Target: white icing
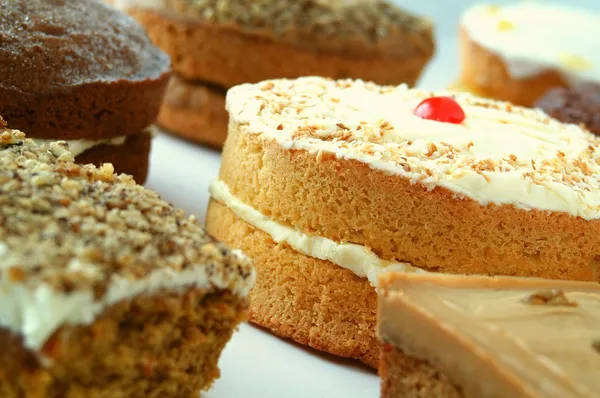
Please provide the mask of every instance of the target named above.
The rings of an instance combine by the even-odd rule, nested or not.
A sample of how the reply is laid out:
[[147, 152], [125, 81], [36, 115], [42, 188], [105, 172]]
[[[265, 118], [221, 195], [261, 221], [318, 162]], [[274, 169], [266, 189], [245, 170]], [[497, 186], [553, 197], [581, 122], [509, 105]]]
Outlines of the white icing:
[[[305, 150], [318, 156], [319, 152], [331, 153], [339, 158], [360, 161], [374, 168], [418, 182], [430, 189], [439, 186], [482, 203], [510, 204], [522, 209], [533, 209], [565, 212], [586, 219], [600, 219], [600, 155], [595, 137], [577, 126], [562, 124], [539, 111], [515, 107], [505, 103], [481, 99], [465, 94], [455, 94], [455, 98], [465, 111], [466, 119], [462, 124], [443, 123], [420, 118], [414, 115], [414, 109], [423, 99], [436, 95], [451, 95], [446, 92], [434, 93], [400, 86], [387, 89], [382, 94], [375, 86], [359, 81], [339, 85], [332, 81], [314, 77], [292, 80], [277, 80], [255, 84], [246, 84], [230, 89], [227, 96], [227, 107], [232, 121], [238, 125], [242, 134], [257, 134], [276, 141], [286, 149]], [[427, 156], [431, 143], [440, 146], [450, 144], [459, 151], [452, 158], [441, 156]], [[336, 139], [340, 123], [348, 128], [351, 140]], [[471, 167], [480, 162], [491, 162], [496, 168], [482, 171]], [[379, 127], [382, 121], [389, 122], [390, 128], [384, 130]], [[518, 159], [510, 164], [512, 155]], [[558, 153], [564, 153], [564, 158], [559, 158]]]
[[125, 10], [135, 8], [139, 8], [150, 9], [159, 11], [163, 11], [168, 9], [167, 0], [115, 0], [113, 3], [115, 7]]
[[[101, 145], [105, 145], [120, 146], [126, 141], [127, 137], [126, 136], [122, 136], [109, 139], [101, 140], [88, 140], [84, 139], [72, 140], [62, 140], [69, 145], [70, 152], [76, 157], [80, 155], [92, 148]], [[39, 145], [44, 145], [48, 146], [52, 142], [58, 141], [54, 139], [45, 139], [31, 138]]]
[[[29, 286], [9, 282], [5, 276], [0, 278], [0, 325], [22, 336], [25, 348], [38, 351], [52, 334], [62, 325], [89, 325], [107, 308], [121, 301], [131, 299], [142, 294], [151, 294], [163, 291], [180, 291], [189, 287], [231, 289], [233, 293], [243, 297], [247, 296], [254, 283], [255, 275], [253, 269], [249, 278], [242, 280], [233, 272], [217, 271], [219, 266], [199, 265], [177, 272], [170, 268], [158, 269], [142, 279], [136, 280], [128, 280], [121, 277], [113, 277], [103, 297], [95, 299], [92, 290], [76, 291], [72, 293], [58, 292], [46, 284], [37, 285], [33, 291]], [[8, 249], [5, 244], [0, 243], [0, 256], [7, 255]], [[236, 256], [244, 256], [240, 251], [234, 251]]]
[[600, 81], [600, 42], [598, 38], [600, 22], [600, 14], [586, 10], [535, 1], [522, 1], [503, 6], [477, 5], [467, 10], [462, 16], [461, 25], [473, 41], [501, 57], [513, 77], [518, 79], [537, 75], [547, 70], [557, 70], [571, 83], [582, 81]]
[[367, 278], [373, 286], [377, 287], [378, 276], [385, 271], [420, 272], [424, 271], [407, 263], [399, 263], [382, 260], [368, 248], [362, 245], [350, 243], [339, 243], [325, 237], [309, 235], [295, 228], [283, 225], [261, 213], [232, 195], [226, 183], [220, 180], [214, 180], [210, 186], [210, 193], [212, 198], [229, 208], [240, 219], [269, 235], [277, 243], [286, 243], [295, 250], [305, 255], [319, 259], [329, 261], [341, 267], [348, 269], [360, 277]]

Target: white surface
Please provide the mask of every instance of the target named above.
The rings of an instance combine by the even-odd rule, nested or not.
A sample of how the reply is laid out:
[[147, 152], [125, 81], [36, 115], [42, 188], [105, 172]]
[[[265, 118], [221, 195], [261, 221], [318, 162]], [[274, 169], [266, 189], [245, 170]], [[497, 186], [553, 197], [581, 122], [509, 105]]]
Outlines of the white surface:
[[[210, 398], [250, 397], [329, 398], [378, 397], [379, 384], [375, 372], [353, 362], [337, 359], [277, 338], [253, 326], [243, 325], [225, 349], [220, 361], [221, 377], [203, 397]], [[161, 193], [164, 198], [204, 221], [208, 198], [208, 185], [218, 174], [220, 159], [219, 153], [162, 134], [154, 140], [150, 175], [147, 186]], [[467, 0], [397, 0], [401, 4], [435, 20], [438, 50], [433, 62], [429, 65], [422, 79], [421, 86], [431, 89], [446, 87], [458, 73], [456, 29], [461, 10], [475, 2]], [[570, 0], [563, 3], [599, 8], [598, 0]], [[495, 0], [496, 4], [509, 2]]]

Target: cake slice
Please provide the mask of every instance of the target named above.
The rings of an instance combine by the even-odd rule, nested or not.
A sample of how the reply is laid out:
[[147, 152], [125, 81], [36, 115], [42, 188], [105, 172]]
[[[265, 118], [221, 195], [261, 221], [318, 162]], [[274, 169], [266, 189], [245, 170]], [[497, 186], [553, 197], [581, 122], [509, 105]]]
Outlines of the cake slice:
[[[378, 333], [382, 343], [380, 374], [382, 378], [382, 397], [477, 398], [539, 398], [594, 397], [600, 392], [600, 380], [597, 373], [600, 368], [600, 284], [592, 282], [555, 281], [531, 278], [467, 276], [435, 274], [411, 274], [387, 273], [380, 278], [380, 292], [378, 318]], [[410, 362], [406, 361], [406, 354], [412, 358]]]
[[238, 251], [232, 251], [206, 234], [197, 221], [163, 201], [157, 194], [136, 184], [130, 176], [114, 174], [110, 163], [98, 168], [91, 165], [78, 166], [63, 141], [39, 146], [18, 131], [0, 129], [0, 398], [195, 397], [219, 375], [217, 363], [221, 351], [237, 325], [244, 319], [248, 305], [247, 294], [254, 281], [254, 271], [248, 259]]

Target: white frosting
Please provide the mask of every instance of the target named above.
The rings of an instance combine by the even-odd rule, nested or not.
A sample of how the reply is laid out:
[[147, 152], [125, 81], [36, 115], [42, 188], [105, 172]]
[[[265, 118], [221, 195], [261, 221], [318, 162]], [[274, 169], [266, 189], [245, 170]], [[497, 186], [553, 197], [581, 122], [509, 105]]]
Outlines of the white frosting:
[[[80, 155], [88, 150], [92, 148], [103, 144], [107, 145], [118, 146], [122, 145], [126, 141], [127, 137], [126, 136], [122, 136], [109, 139], [99, 140], [88, 140], [84, 139], [72, 140], [62, 140], [69, 145], [70, 152], [76, 157]], [[44, 145], [48, 146], [52, 142], [58, 141], [55, 139], [44, 139], [32, 138], [39, 145]]]
[[[199, 265], [179, 272], [169, 268], [155, 270], [146, 277], [138, 280], [130, 280], [115, 277], [111, 280], [103, 297], [95, 299], [92, 290], [77, 291], [72, 293], [57, 292], [47, 284], [38, 285], [34, 290], [27, 286], [10, 282], [6, 277], [0, 278], [0, 325], [22, 336], [25, 347], [37, 352], [52, 334], [62, 325], [89, 325], [107, 308], [123, 300], [131, 299], [141, 294], [152, 294], [161, 291], [180, 291], [189, 287], [230, 289], [237, 295], [245, 297], [254, 283], [255, 275], [253, 269], [250, 277], [244, 280], [236, 278], [236, 273], [217, 272], [219, 266]], [[8, 247], [0, 242], [0, 256], [7, 255]], [[234, 255], [243, 256], [238, 250]]]
[[483, 203], [510, 204], [519, 208], [558, 211], [588, 219], [600, 219], [600, 153], [597, 138], [577, 126], [562, 124], [539, 111], [516, 107], [509, 104], [477, 98], [467, 94], [453, 94], [466, 113], [466, 119], [461, 125], [422, 119], [414, 115], [414, 110], [421, 101], [435, 95], [452, 95], [446, 92], [434, 93], [402, 86], [383, 88], [360, 81], [337, 82], [314, 77], [294, 80], [276, 80], [252, 85], [246, 84], [230, 89], [227, 96], [227, 106], [231, 119], [239, 128], [242, 134], [255, 134], [277, 141], [283, 148], [308, 151], [319, 157], [319, 153], [330, 153], [339, 158], [360, 161], [375, 169], [407, 178], [430, 189], [440, 186], [462, 197], [468, 197]]
[[516, 78], [524, 78], [537, 75], [547, 70], [558, 70], [569, 82], [600, 80], [600, 42], [598, 37], [600, 22], [600, 15], [587, 10], [583, 10], [537, 1], [521, 1], [516, 3], [503, 6], [477, 5], [467, 10], [462, 16], [461, 25], [466, 31], [471, 40], [500, 56], [505, 63], [510, 74]]
[[114, 0], [113, 4], [116, 7], [125, 10], [134, 8], [138, 8], [151, 9], [159, 11], [167, 10], [168, 8], [167, 3], [169, 2], [166, 0]]
[[295, 250], [307, 256], [328, 261], [351, 271], [360, 277], [366, 277], [373, 286], [377, 287], [378, 276], [385, 271], [420, 272], [424, 271], [407, 263], [399, 263], [386, 261], [381, 259], [367, 247], [351, 243], [339, 243], [325, 237], [309, 235], [295, 228], [278, 223], [232, 195], [227, 185], [222, 180], [214, 180], [210, 186], [210, 193], [212, 198], [229, 208], [240, 219], [269, 235], [277, 243], [286, 243]]

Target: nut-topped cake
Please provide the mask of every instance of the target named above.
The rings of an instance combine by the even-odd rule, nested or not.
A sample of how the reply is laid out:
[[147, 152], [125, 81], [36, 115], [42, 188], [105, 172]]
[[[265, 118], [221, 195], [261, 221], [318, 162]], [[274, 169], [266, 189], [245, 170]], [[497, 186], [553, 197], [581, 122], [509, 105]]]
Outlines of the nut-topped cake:
[[78, 163], [92, 163], [98, 166], [104, 163], [112, 163], [117, 172], [131, 174], [138, 183], [144, 183], [147, 177], [153, 125], [156, 120], [170, 73], [170, 58], [153, 44], [141, 26], [134, 19], [99, 0], [14, 0], [0, 2], [0, 112], [12, 127], [27, 132], [28, 137], [47, 143], [58, 140], [66, 140]]
[[381, 398], [562, 398], [566, 397], [585, 398], [597, 396], [600, 386], [597, 371], [600, 365], [600, 284], [591, 282], [556, 281], [533, 278], [470, 276], [461, 275], [388, 273], [381, 277], [378, 316], [378, 334], [382, 341], [381, 366]]
[[0, 141], [0, 396], [8, 398], [99, 397], [195, 396], [218, 376], [217, 360], [232, 331], [246, 315], [248, 292], [254, 281], [254, 272], [249, 260], [238, 251], [232, 251], [208, 236], [195, 220], [165, 202], [155, 193], [135, 184], [131, 176], [114, 174], [110, 163], [101, 167], [76, 165], [64, 141], [38, 146], [18, 131], [1, 128]]
[[434, 41], [431, 22], [411, 14], [386, 1], [341, 0], [262, 0], [258, 1], [228, 0], [110, 0], [117, 6], [126, 10], [144, 25], [156, 44], [170, 55], [177, 75], [171, 83], [159, 119], [161, 126], [187, 138], [221, 147], [225, 139], [227, 127], [227, 115], [224, 109], [225, 91], [234, 85], [248, 82], [253, 83], [266, 79], [283, 77], [292, 78], [309, 75], [327, 76], [333, 78], [360, 78], [386, 84], [415, 83], [434, 51]]
[[598, 281], [598, 251], [600, 244], [600, 152], [596, 136], [574, 125], [565, 125], [537, 111], [468, 95], [377, 85], [360, 81], [308, 77], [295, 80], [276, 80], [238, 86], [228, 92], [227, 105], [231, 120], [219, 178], [212, 185], [207, 221], [207, 232], [253, 257], [259, 278], [251, 294], [250, 320], [297, 341], [339, 355], [358, 358], [374, 367], [378, 364], [378, 345], [374, 334], [377, 276], [383, 269], [473, 274], [534, 276], [556, 279]]

